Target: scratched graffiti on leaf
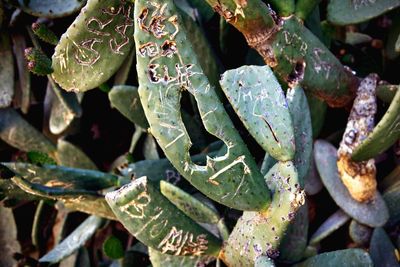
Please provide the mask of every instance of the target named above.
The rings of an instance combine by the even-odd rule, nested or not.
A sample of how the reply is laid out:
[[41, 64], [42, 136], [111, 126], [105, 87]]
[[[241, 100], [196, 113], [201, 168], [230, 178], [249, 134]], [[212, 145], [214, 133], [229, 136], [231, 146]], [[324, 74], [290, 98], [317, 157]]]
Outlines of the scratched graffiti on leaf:
[[[262, 176], [257, 170], [255, 162], [236, 131], [216, 93], [204, 73], [191, 45], [185, 18], [181, 16], [171, 1], [135, 1], [135, 41], [136, 47], [140, 97], [146, 116], [149, 120], [151, 131], [168, 158], [179, 173], [204, 193], [216, 200], [227, 205], [240, 209], [258, 209], [268, 201], [267, 189]], [[225, 155], [215, 158], [207, 157], [206, 164], [198, 165], [191, 161], [190, 154], [191, 141], [181, 115], [180, 100], [182, 96], [182, 91], [187, 91], [194, 97], [205, 129], [217, 138], [223, 141], [228, 149]], [[249, 193], [259, 196], [250, 200], [244, 198], [244, 192]], [[251, 184], [258, 184], [252, 188]], [[250, 98], [250, 95], [242, 97]]]
[[198, 256], [203, 254], [207, 249], [207, 242], [206, 235], [202, 234], [198, 235], [195, 239], [193, 233], [187, 232], [182, 231], [184, 230], [179, 230], [174, 226], [170, 231], [160, 243], [158, 246], [159, 250], [160, 248], [163, 254], [169, 251], [177, 255], [193, 255]]
[[151, 199], [151, 198], [145, 190], [144, 192], [140, 193], [138, 197], [129, 202], [123, 206], [121, 206], [121, 210], [125, 212], [130, 216], [133, 218], [137, 218], [142, 219], [145, 217], [144, 210], [146, 206], [150, 203]]
[[143, 243], [150, 247], [157, 248], [164, 253], [183, 256], [184, 255], [201, 255], [203, 254], [214, 255], [220, 250], [220, 241], [209, 232], [196, 223], [182, 212], [163, 195], [156, 183], [149, 181], [147, 177], [141, 177], [115, 191], [107, 193], [105, 198], [116, 216], [130, 233]]
[[[112, 53], [123, 55], [122, 48], [129, 44], [130, 38], [127, 34], [127, 29], [134, 26], [132, 15], [133, 6], [122, 0], [120, 6], [116, 7], [102, 8], [100, 13], [107, 18], [102, 20], [96, 17], [92, 17], [86, 21], [86, 29], [98, 37], [93, 37], [74, 44], [76, 48], [74, 55], [75, 60], [79, 65], [86, 66], [91, 66], [97, 62], [101, 58], [101, 54], [96, 48], [96, 44], [100, 44], [105, 42], [108, 43], [109, 48]], [[113, 27], [116, 34], [111, 34], [109, 28], [113, 26], [111, 24], [117, 16], [123, 16], [125, 20]]]
[[[138, 54], [143, 57], [149, 57], [151, 59], [148, 65], [148, 77], [150, 82], [156, 84], [161, 83], [166, 85], [170, 85], [167, 90], [173, 86], [178, 86], [184, 89], [192, 88], [189, 78], [195, 74], [202, 74], [192, 71], [194, 64], [185, 64], [179, 54], [176, 42], [174, 40], [178, 33], [180, 32], [178, 24], [178, 15], [165, 16], [165, 10], [167, 7], [167, 2], [162, 5], [157, 3], [151, 2], [152, 10], [148, 8], [143, 8], [138, 17], [139, 28], [144, 32], [153, 35], [155, 38], [164, 40], [160, 46], [154, 42], [147, 42], [138, 47]], [[170, 70], [168, 66], [155, 63], [160, 58], [171, 58], [172, 61], [174, 56], [177, 56], [179, 63], [175, 64], [173, 69]], [[166, 29], [168, 24], [170, 30]], [[174, 76], [170, 74], [174, 72]]]
[[365, 6], [370, 6], [374, 4], [375, 4], [376, 0], [353, 0], [352, 2], [355, 10], [357, 10], [362, 7]]
[[301, 35], [300, 37], [297, 33], [293, 33], [285, 30], [283, 33], [286, 44], [287, 45], [295, 46], [299, 46], [299, 50], [302, 56], [305, 56], [308, 49], [308, 46], [306, 42], [302, 40]]

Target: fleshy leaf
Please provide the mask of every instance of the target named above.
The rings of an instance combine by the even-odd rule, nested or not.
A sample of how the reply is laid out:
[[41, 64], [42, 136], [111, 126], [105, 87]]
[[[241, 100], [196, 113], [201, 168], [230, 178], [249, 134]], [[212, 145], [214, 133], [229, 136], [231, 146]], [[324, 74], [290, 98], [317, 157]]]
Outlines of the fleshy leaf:
[[90, 216], [66, 238], [58, 245], [52, 250], [48, 253], [39, 259], [39, 262], [55, 263], [59, 262], [72, 254], [77, 251], [91, 238], [96, 231], [103, 223], [103, 219], [95, 216]]
[[340, 179], [337, 168], [337, 149], [327, 142], [325, 141], [319, 140], [314, 143], [314, 156], [316, 165], [322, 181], [331, 196], [338, 206], [351, 217], [364, 224], [373, 227], [378, 227], [384, 225], [387, 221], [389, 217], [388, 209], [384, 201], [379, 192], [376, 193], [372, 201], [363, 203], [358, 202], [351, 197], [347, 189], [343, 184]]
[[160, 189], [162, 194], [167, 198], [176, 206], [188, 216], [197, 222], [202, 223], [217, 224], [220, 219], [220, 217], [216, 210], [212, 209], [208, 206], [192, 196], [179, 188], [165, 181], [160, 181]]
[[359, 245], [364, 246], [368, 244], [370, 240], [372, 233], [372, 229], [369, 227], [359, 223], [355, 220], [352, 220], [349, 226], [349, 235], [354, 242]]
[[297, 172], [292, 162], [279, 162], [270, 169], [265, 178], [269, 187], [275, 192], [269, 209], [263, 213], [245, 211], [233, 230], [220, 256], [228, 266], [252, 266], [259, 257], [265, 255], [273, 259], [279, 257], [279, 246], [290, 222], [294, 219], [297, 209], [304, 204], [304, 193], [300, 188]]
[[292, 263], [293, 262], [297, 262], [302, 259], [307, 245], [308, 234], [309, 224], [308, 211], [309, 207], [306, 203], [305, 205], [301, 206], [297, 212], [293, 221], [289, 226], [285, 236], [284, 236], [281, 244], [279, 248], [280, 254], [278, 260], [280, 261]]
[[396, 182], [391, 185], [384, 191], [383, 196], [388, 207], [390, 216], [388, 223], [388, 225], [393, 225], [397, 224], [400, 220], [400, 204], [399, 206], [400, 200], [400, 182]]
[[356, 161], [360, 161], [369, 159], [373, 158], [384, 151], [396, 142], [400, 137], [400, 90], [398, 89], [395, 96], [390, 105], [388, 109], [383, 117], [373, 130], [368, 136], [355, 150], [352, 155], [352, 159]]
[[373, 0], [330, 0], [328, 7], [328, 20], [334, 24], [341, 25], [355, 24], [358, 23], [363, 22], [387, 12], [400, 6], [400, 0], [381, 0], [377, 1]]
[[14, 61], [12, 52], [11, 47], [10, 39], [6, 32], [0, 32], [0, 54], [1, 58], [0, 65], [0, 108], [5, 108], [11, 105], [12, 100], [14, 95]]
[[213, 260], [213, 257], [207, 256], [178, 256], [166, 254], [164, 254], [150, 247], [149, 250], [149, 254], [151, 262], [153, 267], [193, 267], [202, 266]]
[[[252, 156], [246, 147], [226, 112], [215, 91], [204, 74], [200, 63], [193, 50], [178, 11], [171, 0], [165, 1], [158, 0], [151, 3], [144, 0], [135, 1], [135, 40], [137, 52], [137, 69], [139, 80], [139, 95], [148, 121], [150, 125], [150, 130], [167, 157], [182, 176], [202, 192], [214, 200], [230, 207], [242, 210], [261, 210], [267, 208], [269, 201], [268, 190]], [[208, 132], [224, 142], [228, 148], [228, 152], [223, 156], [216, 158], [207, 158], [207, 165], [201, 166], [193, 163], [190, 158], [191, 141], [181, 117], [180, 104], [182, 90], [186, 90], [194, 96], [205, 128]], [[162, 25], [162, 31], [152, 26], [155, 20]]]
[[0, 245], [1, 253], [0, 262], [0, 266], [17, 266], [17, 262], [13, 259], [13, 254], [21, 251], [20, 245], [17, 239], [17, 228], [12, 210], [4, 207], [0, 204]]
[[155, 185], [145, 177], [142, 177], [114, 191], [106, 194], [106, 200], [117, 217], [129, 232], [133, 235], [140, 241], [148, 246], [167, 254], [178, 255], [218, 255], [220, 249], [221, 243], [215, 236], [200, 226], [184, 214], [167, 199], [161, 193]]
[[285, 98], [284, 93], [280, 86], [271, 69], [267, 66], [244, 66], [237, 69], [228, 71], [223, 74], [221, 81], [221, 86], [225, 94], [241, 120], [250, 133], [266, 152], [278, 160], [284, 161], [293, 159], [295, 151], [295, 139], [292, 119], [289, 111], [288, 104]]
[[39, 17], [54, 18], [58, 18], [68, 16], [77, 11], [85, 4], [85, 0], [31, 0], [27, 1], [23, 0], [18, 0], [21, 9], [25, 12], [31, 15]]
[[396, 256], [395, 248], [390, 239], [383, 228], [375, 228], [372, 234], [369, 252], [373, 261], [375, 266], [399, 266], [398, 258]]
[[137, 87], [130, 86], [124, 85], [120, 85], [118, 86], [114, 86], [109, 93], [109, 97], [112, 107], [114, 107], [122, 114], [132, 122], [137, 124], [144, 129], [147, 129], [149, 126], [146, 118], [144, 114], [143, 108], [140, 102], [139, 95]]
[[17, 148], [20, 150], [28, 152], [29, 151], [38, 151], [50, 155], [54, 153], [56, 149], [54, 145], [42, 134], [21, 117], [15, 110], [11, 108], [5, 109], [0, 109], [0, 138], [12, 146]]
[[310, 240], [310, 245], [316, 245], [322, 241], [325, 238], [330, 235], [350, 220], [350, 217], [345, 213], [341, 210], [338, 210], [338, 211], [331, 215], [316, 231], [311, 237]]
[[52, 133], [56, 135], [60, 134], [67, 130], [76, 118], [81, 117], [82, 111], [78, 98], [77, 94], [73, 92], [67, 92], [61, 89], [53, 82], [48, 85], [48, 91], [46, 97], [48, 97], [47, 101], [51, 101], [51, 108], [49, 120], [49, 128]]
[[332, 267], [341, 266], [356, 267], [360, 266], [367, 267], [374, 267], [373, 263], [368, 253], [361, 249], [347, 249], [343, 250], [338, 250], [336, 251], [323, 253], [315, 256], [308, 259], [302, 263], [295, 265], [295, 267], [321, 267], [319, 266]]
[[63, 139], [59, 139], [57, 145], [57, 158], [60, 165], [67, 167], [84, 169], [93, 170], [98, 169], [91, 159], [80, 149], [71, 143]]
[[37, 166], [32, 164], [24, 163], [2, 163], [6, 166], [23, 177], [23, 178], [33, 182], [47, 186], [59, 187], [73, 189], [99, 190], [111, 187], [117, 185], [119, 177], [115, 175], [101, 172], [93, 170], [81, 169], [66, 167], [50, 165]]
[[54, 72], [52, 76], [59, 85], [64, 89], [68, 91], [77, 91], [81, 92], [95, 88], [109, 79], [118, 69], [128, 55], [134, 43], [132, 39], [133, 29], [133, 4], [126, 0], [106, 0], [102, 1], [88, 0], [87, 4], [81, 11], [79, 15], [63, 35], [55, 50], [53, 57], [53, 65]]
[[294, 163], [298, 172], [300, 184], [304, 188], [304, 179], [307, 174], [310, 167], [312, 155], [313, 137], [311, 119], [310, 112], [306, 96], [302, 88], [297, 86], [292, 89], [288, 89], [287, 93], [286, 95], [290, 112], [292, 119], [294, 129], [295, 143], [296, 150], [294, 158]]

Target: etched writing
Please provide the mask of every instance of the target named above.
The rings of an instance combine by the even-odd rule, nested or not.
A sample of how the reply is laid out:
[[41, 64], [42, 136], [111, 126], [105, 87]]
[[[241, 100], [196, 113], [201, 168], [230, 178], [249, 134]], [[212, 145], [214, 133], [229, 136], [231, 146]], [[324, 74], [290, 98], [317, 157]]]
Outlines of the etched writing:
[[147, 57], [146, 56], [150, 57], [154, 57], [158, 55], [159, 55], [159, 49], [157, 45], [153, 42], [148, 42], [142, 45], [138, 48], [139, 54], [140, 55], [143, 57]]
[[308, 48], [308, 47], [307, 43], [303, 41], [301, 37], [295, 33], [291, 33], [291, 32], [285, 30], [283, 33], [286, 44], [287, 45], [294, 46], [299, 46], [299, 50], [302, 56], [305, 56], [307, 52]]
[[[151, 34], [158, 39], [166, 38], [159, 46], [156, 42], [148, 42], [139, 46], [138, 53], [143, 57], [150, 57], [151, 59], [148, 65], [147, 75], [150, 82], [154, 84], [159, 84], [170, 85], [167, 90], [173, 86], [177, 86], [186, 89], [192, 88], [189, 78], [198, 73], [191, 70], [195, 64], [185, 64], [180, 56], [176, 42], [174, 40], [179, 31], [178, 16], [176, 15], [166, 16], [165, 11], [167, 7], [167, 3], [162, 5], [150, 2], [150, 4], [154, 10], [152, 11], [147, 7], [143, 8], [140, 13], [137, 20], [139, 29], [147, 33]], [[155, 63], [159, 58], [165, 57], [168, 58], [172, 58], [177, 55], [179, 63], [175, 63], [174, 68], [170, 70], [168, 66]], [[170, 23], [172, 30], [171, 31], [167, 31], [166, 23]]]
[[175, 15], [171, 16], [168, 18], [164, 15], [167, 4], [160, 5], [160, 4], [151, 2], [153, 3], [149, 3], [156, 9], [152, 13], [150, 18], [146, 24], [149, 12], [150, 12], [148, 8], [143, 8], [138, 17], [138, 22], [139, 28], [143, 31], [150, 33], [158, 39], [168, 36], [169, 32], [165, 30], [166, 26], [165, 21], [169, 22], [175, 29], [173, 33], [169, 35], [169, 39], [173, 40], [179, 31], [177, 20], [177, 16]]
[[141, 193], [140, 193], [137, 198], [132, 200], [126, 204], [122, 206], [121, 205], [121, 210], [126, 213], [131, 217], [134, 218], [142, 219], [145, 217], [144, 210], [145, 212], [145, 207], [151, 202], [151, 198], [149, 194], [145, 191]]
[[100, 58], [101, 57], [99, 52], [95, 49], [94, 50], [94, 46], [96, 43], [100, 43], [104, 42], [101, 39], [93, 38], [92, 39], [86, 40], [78, 44], [74, 43], [77, 49], [76, 50], [74, 57], [76, 61], [79, 65], [86, 66], [90, 66], [96, 63]]
[[352, 3], [355, 10], [357, 10], [362, 7], [365, 6], [370, 6], [374, 4], [375, 4], [376, 0], [353, 0]]
[[184, 230], [179, 230], [174, 226], [170, 231], [159, 244], [157, 248], [161, 249], [162, 253], [171, 252], [175, 255], [193, 255], [197, 256], [201, 255], [208, 249], [207, 245], [208, 241], [205, 234], [200, 234], [195, 238], [193, 233], [187, 232], [182, 231]]
[[[102, 57], [99, 51], [99, 47], [95, 47], [96, 44], [106, 42], [109, 48], [112, 53], [122, 55], [124, 54], [122, 50], [125, 46], [129, 44], [131, 39], [127, 34], [128, 29], [134, 26], [132, 15], [133, 8], [131, 4], [128, 4], [126, 0], [122, 0], [120, 6], [114, 7], [102, 8], [100, 12], [102, 17], [107, 16], [103, 19], [96, 17], [89, 18], [86, 22], [86, 27], [87, 31], [97, 36], [97, 38], [93, 37], [74, 44], [76, 48], [74, 55], [77, 64], [84, 66], [92, 66]], [[115, 19], [123, 21], [114, 26], [115, 35], [110, 28]]]
[[313, 57], [312, 57], [314, 68], [318, 75], [321, 71], [325, 72], [325, 78], [327, 79], [329, 78], [332, 66], [327, 62], [323, 60], [322, 60], [321, 56], [325, 53], [322, 49], [318, 48], [315, 48], [313, 51]]

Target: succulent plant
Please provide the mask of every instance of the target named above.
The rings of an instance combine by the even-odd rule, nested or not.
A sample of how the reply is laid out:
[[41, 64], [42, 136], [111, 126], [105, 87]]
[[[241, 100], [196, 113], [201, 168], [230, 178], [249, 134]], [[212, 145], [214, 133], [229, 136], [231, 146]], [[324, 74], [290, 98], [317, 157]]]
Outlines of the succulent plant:
[[[397, 77], [389, 72], [400, 63], [400, 39], [399, 0], [326, 0], [86, 0], [44, 1], [0, 0], [0, 128], [0, 247], [4, 254], [0, 259], [0, 266], [37, 266], [58, 264], [62, 266], [237, 266], [393, 266], [399, 265], [400, 179], [400, 91]], [[326, 20], [321, 21], [320, 11], [327, 12]]]

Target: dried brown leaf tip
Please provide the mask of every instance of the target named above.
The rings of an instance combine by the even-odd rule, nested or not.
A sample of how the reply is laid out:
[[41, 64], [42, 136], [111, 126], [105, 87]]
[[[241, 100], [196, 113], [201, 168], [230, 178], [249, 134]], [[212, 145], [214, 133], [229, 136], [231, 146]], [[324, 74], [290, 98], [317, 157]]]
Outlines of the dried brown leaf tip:
[[377, 188], [375, 161], [373, 158], [366, 161], [357, 162], [351, 161], [351, 156], [354, 150], [368, 135], [374, 129], [374, 116], [377, 110], [376, 97], [376, 90], [378, 79], [377, 74], [371, 74], [362, 80], [357, 91], [357, 95], [354, 101], [345, 132], [338, 151], [338, 161], [337, 163], [340, 177], [342, 181], [347, 188], [354, 199], [360, 202], [365, 202], [373, 199]]

